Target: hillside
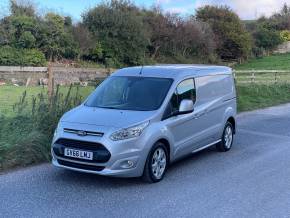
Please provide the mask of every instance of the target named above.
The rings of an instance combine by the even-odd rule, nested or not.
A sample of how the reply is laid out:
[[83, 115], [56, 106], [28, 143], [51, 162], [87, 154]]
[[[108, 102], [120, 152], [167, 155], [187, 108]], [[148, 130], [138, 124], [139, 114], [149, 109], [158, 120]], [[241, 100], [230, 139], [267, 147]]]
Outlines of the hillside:
[[256, 70], [289, 70], [290, 72], [290, 53], [286, 53], [288, 54], [280, 54], [268, 56], [260, 58], [250, 59], [249, 61], [242, 64], [236, 66], [235, 69], [238, 70], [247, 70], [251, 69]]

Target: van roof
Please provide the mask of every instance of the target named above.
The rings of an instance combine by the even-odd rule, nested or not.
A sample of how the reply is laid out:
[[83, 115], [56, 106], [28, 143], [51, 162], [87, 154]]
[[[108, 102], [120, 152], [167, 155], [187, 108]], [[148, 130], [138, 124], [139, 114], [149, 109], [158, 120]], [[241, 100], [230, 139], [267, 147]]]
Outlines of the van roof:
[[118, 70], [111, 75], [114, 76], [136, 76], [151, 77], [170, 78], [177, 79], [175, 78], [185, 77], [191, 75], [197, 77], [209, 75], [219, 75], [230, 74], [232, 73], [232, 69], [228, 67], [223, 66], [203, 65], [186, 65], [176, 64], [174, 65], [163, 65], [143, 66], [131, 67], [125, 68]]

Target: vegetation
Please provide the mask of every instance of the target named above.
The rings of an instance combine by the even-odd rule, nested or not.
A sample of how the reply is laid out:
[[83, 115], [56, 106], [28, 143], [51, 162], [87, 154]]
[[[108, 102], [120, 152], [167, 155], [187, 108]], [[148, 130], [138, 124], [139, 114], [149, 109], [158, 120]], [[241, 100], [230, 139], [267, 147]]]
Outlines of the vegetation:
[[[10, 15], [5, 17], [0, 20], [0, 42], [1, 54], [6, 51], [10, 56], [0, 56], [0, 64], [11, 65], [22, 65], [26, 66], [33, 65], [37, 66], [46, 64], [43, 60], [44, 55], [47, 60], [55, 60], [61, 58], [75, 58], [78, 52], [78, 48], [72, 34], [72, 23], [70, 17], [63, 17], [53, 13], [49, 13], [42, 17], [37, 16], [34, 7], [30, 4], [21, 4], [14, 0], [10, 0]], [[19, 53], [19, 56], [25, 57], [26, 52], [31, 56], [27, 61], [24, 57], [22, 61], [18, 56], [14, 62], [15, 53]]]
[[281, 37], [283, 41], [290, 41], [290, 31], [288, 30], [284, 30], [280, 32], [280, 37]]
[[[45, 65], [44, 57], [49, 61], [57, 61], [65, 59], [73, 60], [77, 62], [91, 62], [109, 67], [117, 67], [156, 63], [218, 63], [222, 61], [237, 61], [242, 62], [252, 56], [263, 56], [269, 53], [284, 41], [289, 40], [290, 22], [290, 8], [285, 4], [281, 11], [268, 18], [262, 17], [255, 21], [242, 22], [238, 16], [228, 6], [205, 6], [197, 9], [195, 15], [187, 16], [180, 16], [176, 14], [165, 13], [159, 8], [140, 8], [129, 0], [110, 0], [101, 2], [96, 6], [83, 13], [83, 20], [73, 25], [71, 17], [50, 12], [39, 17], [35, 7], [28, 1], [10, 0], [10, 15], [2, 18], [0, 22], [0, 65], [29, 65], [38, 66]], [[23, 54], [28, 52], [31, 58], [20, 60], [15, 53]]]
[[229, 7], [223, 6], [219, 7], [213, 6], [206, 6], [197, 10], [196, 15], [197, 20], [204, 22], [209, 23], [215, 35], [215, 40], [218, 42], [217, 47], [217, 52], [220, 57], [225, 60], [240, 59], [246, 58], [250, 55], [252, 42], [250, 34], [246, 30], [240, 19]]
[[50, 158], [50, 145], [53, 135], [55, 129], [59, 119], [64, 113], [73, 107], [80, 104], [83, 99], [83, 96], [80, 92], [79, 87], [74, 87], [70, 86], [65, 92], [62, 92], [59, 87], [49, 101], [47, 97], [47, 94], [41, 92], [28, 100], [26, 91], [23, 93], [18, 102], [14, 104], [13, 109], [15, 113], [15, 116], [7, 117], [0, 117], [1, 126], [0, 127], [0, 171], [9, 168], [17, 166], [22, 166], [43, 161], [48, 161]]
[[46, 65], [46, 60], [44, 54], [38, 50], [34, 49], [17, 49], [12, 47], [6, 46], [4, 47], [0, 47], [0, 65], [9, 66], [9, 65], [22, 66], [26, 65], [31, 66], [42, 66]]
[[285, 41], [288, 36], [288, 32], [290, 29], [290, 8], [285, 4], [280, 12], [275, 13], [268, 18], [264, 17], [260, 17], [257, 21], [246, 22], [246, 28], [252, 35], [254, 42], [252, 51], [254, 56], [263, 56], [268, 54], [280, 44]]
[[266, 85], [260, 84], [256, 84], [251, 86], [247, 85], [240, 85], [237, 87], [238, 97], [238, 109], [240, 112], [243, 111], [255, 110], [256, 109], [267, 107], [290, 102], [290, 85], [288, 84], [278, 84]]
[[267, 56], [260, 58], [253, 58], [242, 64], [235, 66], [235, 69], [238, 70], [289, 70], [290, 68], [290, 55], [289, 53], [287, 54], [279, 54], [268, 56]]
[[[2, 116], [9, 117], [13, 117], [17, 116], [17, 114], [15, 110], [13, 110], [13, 106], [18, 102], [19, 102], [22, 97], [22, 96], [25, 91], [25, 102], [27, 102], [27, 105], [21, 110], [24, 112], [31, 112], [32, 103], [32, 99], [36, 97], [40, 94], [44, 96], [46, 95], [47, 91], [47, 87], [36, 86], [32, 87], [27, 87], [23, 86], [17, 87], [9, 85], [4, 85], [6, 86], [0, 86], [0, 117]], [[79, 87], [79, 93], [82, 97], [82, 99], [86, 98], [93, 90], [94, 88], [93, 86], [89, 86], [87, 87]], [[59, 92], [63, 95], [65, 95], [68, 91], [69, 87], [62, 86], [60, 87], [59, 88]], [[74, 89], [71, 90], [71, 94], [74, 95], [76, 91], [75, 87]]]

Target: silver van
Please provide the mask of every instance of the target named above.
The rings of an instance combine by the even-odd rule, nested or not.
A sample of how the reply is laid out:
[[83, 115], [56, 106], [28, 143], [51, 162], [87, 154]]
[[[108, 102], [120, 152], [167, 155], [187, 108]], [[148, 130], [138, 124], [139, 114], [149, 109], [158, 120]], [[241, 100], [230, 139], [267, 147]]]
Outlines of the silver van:
[[146, 181], [155, 182], [162, 180], [169, 164], [189, 154], [197, 152], [215, 144], [218, 151], [226, 152], [231, 149], [236, 128], [236, 93], [232, 71], [229, 67], [197, 65], [161, 65], [157, 66], [131, 67], [119, 70], [114, 73], [98, 86], [83, 104], [64, 114], [59, 123], [54, 135], [51, 152], [53, 158], [52, 162], [56, 166], [78, 171], [108, 176], [131, 177], [143, 176]]

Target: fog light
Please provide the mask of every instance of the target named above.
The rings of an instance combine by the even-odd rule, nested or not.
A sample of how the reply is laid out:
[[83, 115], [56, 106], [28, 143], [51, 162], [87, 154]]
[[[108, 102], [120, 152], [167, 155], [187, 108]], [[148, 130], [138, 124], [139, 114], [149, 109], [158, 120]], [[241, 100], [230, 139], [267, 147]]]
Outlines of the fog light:
[[123, 161], [121, 164], [121, 168], [126, 169], [132, 168], [134, 166], [134, 162], [130, 160], [125, 160], [127, 161]]

